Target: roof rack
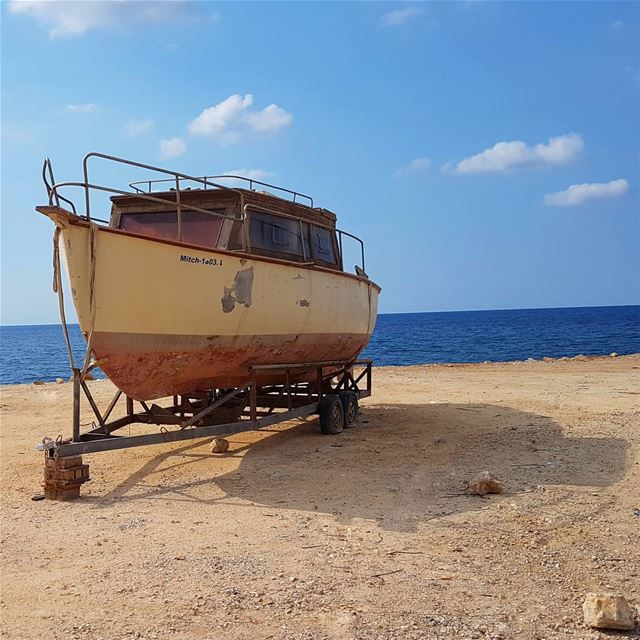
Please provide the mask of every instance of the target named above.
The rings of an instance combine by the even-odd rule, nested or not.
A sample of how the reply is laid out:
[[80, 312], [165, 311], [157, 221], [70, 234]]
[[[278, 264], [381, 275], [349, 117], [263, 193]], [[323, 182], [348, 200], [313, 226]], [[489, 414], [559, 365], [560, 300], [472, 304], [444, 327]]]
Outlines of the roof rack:
[[[196, 188], [203, 188], [206, 190], [208, 185], [218, 189], [220, 185], [211, 185], [210, 181], [215, 180], [229, 179], [240, 180], [248, 183], [249, 190], [255, 191], [254, 185], [257, 185], [274, 189], [292, 196], [291, 201], [295, 203], [314, 208], [313, 198], [311, 196], [283, 187], [244, 176], [232, 174], [221, 174], [223, 175], [203, 176], [196, 178], [181, 178], [178, 182], [186, 180], [192, 180], [196, 182], [200, 185], [204, 184], [204, 187], [200, 186]], [[151, 193], [153, 190], [153, 186], [160, 183], [175, 182], [173, 179], [156, 179], [154, 180], [140, 180], [129, 183], [129, 187], [140, 193]], [[306, 199], [309, 203], [308, 205], [297, 201], [301, 198]], [[147, 187], [146, 190], [137, 185], [143, 185]], [[271, 194], [277, 197], [284, 198], [275, 194]]]

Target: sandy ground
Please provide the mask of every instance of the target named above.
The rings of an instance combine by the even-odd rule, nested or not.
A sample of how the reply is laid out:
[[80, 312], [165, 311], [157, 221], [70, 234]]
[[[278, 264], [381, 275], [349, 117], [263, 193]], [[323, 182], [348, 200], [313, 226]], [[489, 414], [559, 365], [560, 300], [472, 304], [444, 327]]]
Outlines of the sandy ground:
[[[462, 638], [525, 639], [640, 637], [638, 630], [624, 634], [596, 632], [582, 625], [581, 603], [588, 590], [621, 592], [636, 608], [640, 601], [640, 493], [640, 356], [558, 362], [381, 368], [374, 371], [374, 394], [365, 403], [358, 426], [338, 436], [322, 436], [314, 419], [283, 424], [264, 432], [232, 436], [229, 454], [211, 455], [205, 440], [84, 456], [93, 476], [79, 501], [68, 503], [30, 500], [40, 490], [43, 462], [32, 446], [44, 435], [69, 434], [71, 385], [2, 387], [1, 463], [2, 469], [2, 638], [124, 639], [129, 638], [275, 638], [279, 639]], [[461, 484], [484, 469], [499, 475], [506, 492], [485, 499], [464, 494]], [[105, 402], [112, 388], [108, 381], [90, 383], [97, 397]]]

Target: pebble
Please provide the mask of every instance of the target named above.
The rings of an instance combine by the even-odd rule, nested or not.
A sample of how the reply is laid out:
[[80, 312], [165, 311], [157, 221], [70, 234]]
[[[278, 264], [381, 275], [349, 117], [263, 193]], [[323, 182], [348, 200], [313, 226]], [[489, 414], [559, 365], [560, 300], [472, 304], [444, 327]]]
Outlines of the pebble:
[[500, 494], [503, 490], [503, 485], [495, 476], [487, 471], [484, 471], [467, 483], [467, 491], [476, 495], [485, 495], [489, 493]]
[[583, 606], [584, 623], [591, 627], [603, 629], [631, 630], [635, 627], [632, 610], [627, 601], [623, 596], [610, 593], [588, 593], [585, 598]]
[[229, 447], [229, 441], [224, 438], [215, 437], [212, 441], [210, 445], [210, 453], [224, 453], [228, 451]]

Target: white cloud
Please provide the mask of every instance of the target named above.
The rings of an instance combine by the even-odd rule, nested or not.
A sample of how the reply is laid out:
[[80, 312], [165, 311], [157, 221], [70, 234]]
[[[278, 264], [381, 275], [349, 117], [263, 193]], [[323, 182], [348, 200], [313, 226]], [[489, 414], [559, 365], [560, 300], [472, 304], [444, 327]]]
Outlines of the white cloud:
[[188, 126], [189, 134], [218, 138], [225, 143], [235, 142], [248, 132], [263, 133], [273, 133], [291, 124], [293, 116], [276, 104], [272, 104], [260, 111], [254, 111], [250, 110], [254, 100], [253, 95], [249, 94], [242, 96], [235, 94], [214, 105], [203, 110]]
[[164, 139], [160, 141], [160, 150], [162, 158], [172, 158], [180, 156], [186, 152], [187, 146], [183, 139], [179, 137], [174, 137], [169, 139]]
[[250, 126], [257, 132], [274, 132], [289, 125], [293, 120], [293, 116], [289, 113], [275, 104], [271, 104], [261, 111], [248, 113], [246, 119]]
[[91, 30], [135, 26], [172, 22], [178, 19], [195, 16], [197, 12], [197, 4], [189, 0], [120, 0], [116, 1], [104, 0], [83, 1], [71, 0], [12, 0], [9, 4], [9, 8], [12, 13], [30, 16], [40, 25], [47, 28], [51, 39], [78, 36]]
[[69, 112], [78, 113], [84, 113], [95, 112], [98, 108], [96, 104], [90, 103], [84, 104], [70, 104], [65, 107], [65, 111]]
[[413, 174], [418, 173], [423, 173], [429, 170], [431, 163], [430, 159], [426, 157], [421, 157], [415, 159], [406, 165], [403, 166], [396, 170], [395, 175], [397, 176]]
[[381, 16], [381, 24], [386, 27], [391, 26], [399, 26], [403, 25], [411, 19], [417, 17], [424, 15], [425, 11], [422, 7], [413, 6], [402, 9], [394, 10]]
[[248, 169], [244, 168], [242, 169], [238, 169], [225, 171], [224, 174], [226, 176], [240, 176], [255, 180], [265, 180], [269, 178], [273, 177], [273, 173], [260, 168], [254, 169]]
[[152, 118], [145, 118], [147, 119], [136, 121], [129, 121], [123, 128], [123, 132], [126, 138], [132, 139], [149, 131], [156, 125]]
[[578, 157], [583, 148], [583, 141], [581, 135], [574, 133], [570, 133], [559, 137], [550, 138], [547, 144], [540, 143], [532, 147], [521, 141], [499, 142], [492, 147], [470, 157], [464, 159], [456, 164], [454, 169], [456, 173], [504, 172], [520, 167], [540, 165], [552, 165], [565, 164], [574, 160]]
[[253, 97], [250, 93], [242, 97], [235, 93], [222, 101], [211, 107], [205, 108], [200, 115], [190, 122], [188, 128], [190, 133], [196, 135], [211, 136], [215, 136], [223, 133], [232, 123], [236, 123], [243, 116], [246, 109], [252, 105], [253, 101]]
[[628, 190], [629, 186], [627, 181], [623, 179], [618, 179], [607, 183], [587, 183], [572, 185], [567, 190], [546, 194], [544, 197], [544, 203], [549, 206], [573, 206], [581, 204], [591, 200], [615, 198], [624, 195]]

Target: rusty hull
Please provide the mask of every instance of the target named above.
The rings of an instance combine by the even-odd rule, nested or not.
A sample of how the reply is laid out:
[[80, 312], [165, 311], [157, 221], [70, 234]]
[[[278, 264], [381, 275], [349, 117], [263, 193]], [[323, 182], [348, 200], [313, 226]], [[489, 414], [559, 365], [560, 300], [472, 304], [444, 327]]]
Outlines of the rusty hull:
[[[191, 336], [113, 333], [98, 332], [93, 335], [93, 349], [101, 368], [117, 387], [130, 397], [137, 400], [149, 400], [176, 394], [187, 394], [212, 388], [224, 388], [240, 386], [250, 380], [249, 366], [261, 364], [283, 364], [294, 362], [347, 361], [357, 356], [369, 339], [368, 334], [322, 334], [243, 336]], [[283, 383], [282, 372], [262, 373], [258, 381], [261, 385]], [[291, 382], [313, 381], [316, 377], [316, 368], [298, 372]]]

